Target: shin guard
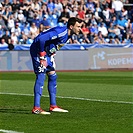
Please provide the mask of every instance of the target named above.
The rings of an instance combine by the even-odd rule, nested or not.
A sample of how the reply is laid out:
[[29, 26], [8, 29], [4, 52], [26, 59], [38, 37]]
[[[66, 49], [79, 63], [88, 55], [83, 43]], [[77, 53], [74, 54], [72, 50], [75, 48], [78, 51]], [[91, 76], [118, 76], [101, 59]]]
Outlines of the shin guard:
[[41, 73], [36, 75], [36, 79], [34, 87], [34, 107], [40, 107], [40, 101], [43, 89], [45, 79], [46, 75], [47, 74]]
[[50, 105], [56, 105], [56, 93], [57, 83], [56, 79], [57, 81], [57, 76], [55, 72], [54, 74], [50, 75], [48, 75], [48, 88], [50, 99]]

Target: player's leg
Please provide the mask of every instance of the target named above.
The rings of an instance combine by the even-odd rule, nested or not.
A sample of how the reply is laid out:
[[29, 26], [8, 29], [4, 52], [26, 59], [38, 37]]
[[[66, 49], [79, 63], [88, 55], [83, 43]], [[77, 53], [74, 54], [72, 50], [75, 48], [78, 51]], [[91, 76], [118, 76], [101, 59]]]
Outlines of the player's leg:
[[44, 83], [45, 78], [45, 74], [43, 73], [38, 73], [40, 74], [36, 74], [36, 78], [34, 86], [34, 107], [40, 107], [40, 101], [42, 94]]
[[32, 59], [34, 71], [36, 75], [36, 77], [34, 87], [34, 106], [32, 110], [32, 113], [37, 114], [50, 114], [50, 113], [45, 111], [41, 109], [40, 104], [40, 102], [42, 94], [44, 84], [45, 78], [46, 76], [45, 71], [44, 69], [40, 67], [40, 64], [37, 58], [38, 57], [32, 57]]
[[45, 114], [43, 115], [47, 114], [51, 114], [50, 113], [45, 111], [41, 109], [40, 104], [40, 102], [42, 94], [44, 83], [45, 77], [45, 73], [38, 73], [40, 74], [36, 74], [36, 78], [34, 88], [34, 107], [32, 111], [32, 113], [37, 114]]
[[50, 100], [50, 105], [56, 105], [56, 96], [57, 82], [57, 76], [55, 72], [56, 71], [52, 71], [48, 73], [48, 89]]
[[48, 81], [48, 89], [50, 100], [50, 105], [56, 105], [56, 95], [57, 81], [57, 76], [55, 72], [55, 64], [53, 56], [51, 57], [47, 57], [47, 61], [48, 67], [47, 65], [47, 69], [46, 73], [47, 71]]
[[48, 89], [50, 100], [50, 111], [57, 112], [69, 112], [67, 110], [61, 109], [61, 108], [57, 106], [56, 102], [56, 98], [57, 84], [57, 75], [55, 71], [55, 63], [53, 59], [51, 61], [50, 59], [49, 57], [47, 70], [48, 80]]

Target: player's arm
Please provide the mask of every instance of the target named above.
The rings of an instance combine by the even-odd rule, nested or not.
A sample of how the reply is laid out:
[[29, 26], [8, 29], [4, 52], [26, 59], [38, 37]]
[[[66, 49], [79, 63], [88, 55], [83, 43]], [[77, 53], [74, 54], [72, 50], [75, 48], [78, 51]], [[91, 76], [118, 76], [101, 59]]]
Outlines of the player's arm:
[[[40, 36], [39, 41], [39, 46], [40, 44], [39, 49], [40, 62], [41, 66], [45, 67], [43, 68], [47, 67], [46, 55], [49, 55], [50, 52], [52, 53], [56, 52], [54, 50], [53, 44], [52, 46], [53, 39], [52, 39], [54, 35], [55, 37], [56, 33], [57, 32], [55, 32], [51, 30], [49, 31], [44, 34]], [[51, 47], [52, 48], [48, 50], [47, 50], [45, 44], [46, 46], [46, 42], [52, 42], [48, 44], [50, 45], [47, 47]], [[48, 51], [50, 50], [52, 51]]]
[[41, 67], [46, 68], [47, 66], [46, 56], [47, 54], [45, 50], [45, 42], [49, 40], [50, 38], [49, 34], [47, 33], [44, 34], [39, 37], [39, 55], [40, 63]]

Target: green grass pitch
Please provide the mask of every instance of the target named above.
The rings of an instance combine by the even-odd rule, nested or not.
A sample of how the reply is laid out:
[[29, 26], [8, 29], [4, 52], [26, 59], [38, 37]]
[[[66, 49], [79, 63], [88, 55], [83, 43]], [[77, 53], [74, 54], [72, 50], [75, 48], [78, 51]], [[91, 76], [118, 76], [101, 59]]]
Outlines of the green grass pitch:
[[[57, 102], [59, 106], [69, 110], [69, 113], [53, 113], [50, 115], [38, 115], [30, 114], [33, 106], [33, 88], [35, 77], [34, 72], [1, 72], [0, 75], [0, 131], [5, 130], [9, 131], [9, 130], [26, 133], [133, 133], [133, 112], [132, 108], [133, 104], [133, 75], [131, 71], [105, 71], [101, 72], [95, 71], [86, 71], [82, 72], [57, 72], [58, 78]], [[47, 82], [45, 82], [43, 93], [41, 100], [41, 106], [43, 109], [48, 111], [49, 107], [49, 101], [47, 89]]]

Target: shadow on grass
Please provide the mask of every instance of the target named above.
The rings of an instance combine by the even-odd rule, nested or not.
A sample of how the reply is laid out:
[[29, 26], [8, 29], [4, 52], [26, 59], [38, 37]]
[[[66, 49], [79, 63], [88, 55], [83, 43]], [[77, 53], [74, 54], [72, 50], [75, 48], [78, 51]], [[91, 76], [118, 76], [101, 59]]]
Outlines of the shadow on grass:
[[18, 109], [14, 109], [2, 108], [4, 109], [0, 109], [0, 113], [10, 113], [23, 114], [31, 114], [31, 110]]

